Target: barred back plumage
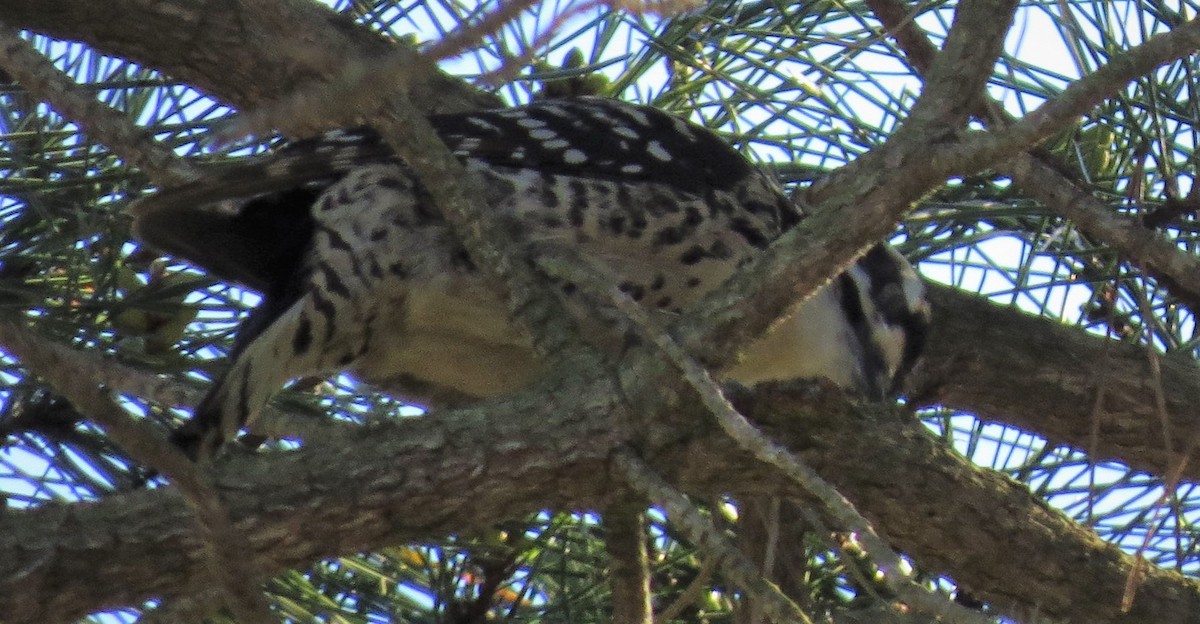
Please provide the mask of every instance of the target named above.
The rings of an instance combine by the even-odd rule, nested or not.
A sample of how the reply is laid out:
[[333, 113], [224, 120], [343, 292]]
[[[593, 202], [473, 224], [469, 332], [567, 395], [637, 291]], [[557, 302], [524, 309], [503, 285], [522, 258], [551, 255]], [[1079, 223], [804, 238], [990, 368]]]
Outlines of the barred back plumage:
[[[174, 438], [193, 455], [209, 455], [247, 423], [288, 379], [346, 369], [417, 404], [438, 405], [493, 396], [521, 388], [540, 372], [528, 338], [510, 324], [497, 288], [478, 272], [416, 180], [373, 132], [354, 130], [293, 143], [270, 156], [140, 200], [132, 208], [135, 235], [149, 245], [263, 294], [263, 300], [240, 328], [229, 367]], [[720, 284], [803, 216], [773, 181], [710, 131], [651, 108], [595, 98], [544, 101], [519, 108], [432, 117], [431, 121], [448, 146], [483, 183], [487, 204], [531, 242], [562, 244], [606, 264], [619, 279], [620, 288], [647, 307], [669, 316]], [[745, 359], [721, 374], [745, 382], [820, 376], [872, 398], [884, 398], [916, 360], [929, 319], [921, 281], [899, 254], [882, 243], [747, 349]]]

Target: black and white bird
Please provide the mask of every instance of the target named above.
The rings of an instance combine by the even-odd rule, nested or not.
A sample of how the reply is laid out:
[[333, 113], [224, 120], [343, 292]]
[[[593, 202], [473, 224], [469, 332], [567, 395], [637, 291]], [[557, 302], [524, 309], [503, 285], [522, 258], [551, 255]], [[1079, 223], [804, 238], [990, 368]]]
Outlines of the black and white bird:
[[[346, 370], [366, 381], [400, 392], [398, 397], [425, 406], [490, 397], [517, 390], [541, 373], [529, 339], [511, 323], [497, 285], [474, 266], [419, 183], [374, 132], [338, 131], [288, 145], [269, 156], [139, 200], [132, 208], [135, 236], [146, 244], [262, 294], [262, 302], [240, 327], [228, 368], [174, 438], [191, 455], [208, 456], [245, 426], [288, 379]], [[566, 245], [605, 264], [620, 280], [620, 288], [649, 309], [674, 314], [723, 282], [803, 216], [774, 181], [710, 131], [653, 108], [595, 97], [544, 101], [517, 108], [432, 116], [432, 125], [470, 173], [482, 181], [489, 207], [516, 224], [529, 241]], [[879, 400], [894, 391], [919, 354], [930, 317], [921, 282], [903, 256], [881, 243], [745, 350], [744, 360], [719, 374], [748, 385], [767, 380], [825, 377], [853, 392]]]

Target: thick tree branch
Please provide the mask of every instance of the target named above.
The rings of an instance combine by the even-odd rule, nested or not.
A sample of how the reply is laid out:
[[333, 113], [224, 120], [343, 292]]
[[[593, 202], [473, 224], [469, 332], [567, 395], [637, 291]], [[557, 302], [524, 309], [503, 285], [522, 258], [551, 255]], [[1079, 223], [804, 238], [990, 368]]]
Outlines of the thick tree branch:
[[[289, 16], [285, 24], [272, 29], [256, 22], [246, 8], [233, 0], [116, 0], [100, 3], [80, 3], [73, 0], [7, 0], [0, 4], [0, 20], [16, 27], [67, 40], [84, 42], [101, 52], [125, 58], [159, 70], [237, 108], [252, 108], [313, 82], [329, 80], [348, 58], [376, 58], [386, 55], [409, 55], [416, 63], [417, 53], [399, 46], [312, 1], [289, 0], [281, 13]], [[466, 110], [498, 105], [498, 100], [438, 71], [423, 74], [410, 85], [411, 97], [428, 112]]]
[[[324, 557], [469, 530], [540, 509], [603, 509], [616, 494], [605, 467], [612, 452], [624, 444], [622, 427], [608, 418], [615, 389], [587, 379], [586, 374], [533, 390], [496, 406], [373, 426], [291, 453], [234, 459], [220, 466], [216, 479], [235, 522], [251, 542], [250, 567], [265, 576]], [[1129, 558], [1037, 500], [1023, 487], [948, 452], [918, 424], [899, 419], [893, 411], [849, 406], [837, 392], [805, 385], [791, 391], [779, 386], [739, 400], [738, 405], [851, 498], [895, 546], [913, 555], [926, 570], [945, 571], [990, 603], [1015, 613], [1036, 608], [1046, 617], [1077, 617], [1088, 622], [1186, 622], [1200, 606], [1198, 587], [1178, 575], [1151, 569], [1131, 613], [1121, 617], [1116, 599], [1130, 566]], [[172, 489], [118, 496], [104, 501], [10, 512], [0, 518], [0, 611], [17, 621], [71, 618], [200, 584], [199, 542], [188, 528], [188, 513]], [[674, 417], [647, 425], [642, 439], [656, 441], [642, 452], [673, 486], [702, 497], [718, 494], [805, 497], [801, 488], [740, 451], [695, 404], [680, 404]]]
[[107, 436], [134, 456], [149, 463], [176, 484], [194, 518], [188, 524], [194, 526], [201, 537], [204, 566], [212, 583], [223, 591], [223, 601], [240, 620], [249, 624], [275, 621], [256, 583], [245, 583], [244, 579], [254, 574], [241, 554], [247, 546], [244, 535], [233, 528], [221, 498], [211, 482], [207, 472], [191, 462], [165, 440], [144, 420], [136, 420], [117, 405], [105, 391], [91, 382], [92, 375], [81, 374], [81, 363], [74, 358], [75, 352], [59, 345], [42, 340], [8, 322], [0, 322], [0, 345], [32, 372], [43, 377], [78, 409], [102, 428]]
[[[1086, 452], [1096, 461], [1114, 460], [1164, 478], [1184, 458], [1177, 453], [1188, 448], [1200, 433], [1200, 407], [1193, 398], [1200, 395], [1200, 367], [1188, 356], [1164, 356], [1161, 361], [1161, 377], [1167, 403], [1171, 454], [1164, 447], [1164, 432], [1155, 405], [1155, 378], [1151, 373], [1146, 348], [1087, 334], [1078, 329], [1028, 315], [1012, 307], [1001, 306], [943, 287], [931, 286], [936, 320], [925, 363], [918, 369], [912, 384], [920, 395], [945, 405], [966, 410], [984, 419], [1011, 425]], [[1185, 479], [1200, 480], [1200, 467], [1189, 461], [1182, 472]], [[1090, 440], [1093, 426], [1099, 427], [1096, 441]], [[1099, 411], [1094, 410], [1098, 394], [1102, 400]]]

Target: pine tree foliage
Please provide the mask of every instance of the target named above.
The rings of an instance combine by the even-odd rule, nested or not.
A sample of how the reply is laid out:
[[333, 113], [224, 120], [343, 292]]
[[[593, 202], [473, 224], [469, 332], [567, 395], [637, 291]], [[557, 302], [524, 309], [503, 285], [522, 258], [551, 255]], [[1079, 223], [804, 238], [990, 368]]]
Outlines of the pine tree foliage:
[[[545, 2], [518, 5], [496, 0], [340, 0], [332, 6], [360, 29], [421, 50], [503, 12], [513, 17], [441, 63], [443, 69], [507, 105], [561, 95], [595, 94], [653, 105], [714, 129], [805, 197], [804, 190], [884, 144], [912, 115], [928, 67], [913, 36], [942, 49], [956, 10], [954, 3], [714, 1], [694, 6]], [[1145, 399], [1158, 418], [1141, 444], [1160, 460], [1120, 456], [1101, 443], [1118, 426], [1103, 418], [1106, 388], [1120, 379], [1095, 378], [1093, 420], [1076, 422], [1076, 438], [941, 401], [934, 373], [919, 373], [908, 402], [938, 444], [1017, 481], [1081, 526], [1168, 575], [1182, 604], [1200, 605], [1199, 494], [1194, 488], [1194, 414], [1166, 413], [1180, 387], [1163, 382], [1163, 365], [1196, 374], [1199, 286], [1147, 259], [1146, 252], [1084, 225], [1017, 180], [1010, 160], [979, 172], [951, 178], [922, 197], [891, 239], [928, 279], [1121, 346], [1144, 351]], [[119, 156], [76, 117], [50, 105], [0, 61], [0, 174], [0, 319], [38, 337], [110, 363], [112, 375], [148, 383], [151, 374], [175, 382], [154, 396], [115, 386], [120, 406], [164, 432], [177, 423], [221, 367], [237, 322], [258, 297], [131, 243], [124, 206], [163, 181]], [[492, 527], [319, 560], [267, 580], [263, 588], [277, 616], [295, 622], [605, 622], [612, 616], [612, 597], [600, 510], [547, 508], [496, 520]], [[1177, 58], [1103, 93], [1106, 97], [1028, 152], [1072, 188], [1079, 189], [1109, 216], [1165, 240], [1186, 260], [1195, 258], [1200, 187], [1195, 186], [1199, 117], [1195, 57], [1180, 53]], [[228, 148], [213, 147], [241, 105], [283, 99], [294, 79], [224, 91], [163, 73], [150, 50], [124, 57], [74, 23], [24, 0], [0, 9], [0, 29], [12, 28], [75, 83], [79, 92], [121, 112], [171, 152], [199, 166], [221, 166], [251, 158], [280, 139], [268, 135]], [[0, 353], [0, 523], [31, 510], [135, 496], [146, 476], [135, 458], [16, 356]], [[1165, 1], [1091, 2], [1022, 3], [986, 87], [994, 115], [974, 109], [974, 129], [1002, 127], [1060, 96], [1067, 86], [1126, 55], [1158, 34], [1192, 28], [1196, 6]], [[784, 588], [812, 618], [839, 621], [931, 621], [902, 613], [852, 620], [897, 601], [854, 536], [816, 513], [788, 521], [804, 528], [801, 560], [786, 564], [803, 589]], [[679, 622], [741, 622], [742, 589], [716, 569], [713, 557], [656, 509], [650, 509], [646, 534], [654, 611]], [[284, 430], [343, 431], [414, 416], [418, 411], [350, 378], [302, 379], [274, 401]], [[949, 554], [939, 560], [907, 559], [921, 585], [1005, 621], [1066, 621], [1073, 611], [1018, 595], [997, 606], [987, 600], [1004, 589], [960, 586]], [[136, 602], [96, 602], [92, 621], [128, 621], [173, 601], [141, 594]], [[736, 501], [716, 497], [695, 502], [703, 516], [728, 533], [737, 522]], [[246, 2], [242, 9], [282, 14], [263, 29], [280, 29], [303, 2]], [[1112, 595], [1106, 621], [1122, 621], [1119, 595]], [[282, 49], [308, 63], [322, 51]], [[447, 106], [469, 106], [458, 93], [446, 93]], [[1013, 333], [1006, 340], [1018, 349], [1031, 338]], [[188, 63], [173, 51], [168, 69]], [[203, 608], [195, 615], [233, 621]], [[295, 446], [271, 441], [263, 452]], [[999, 371], [1020, 380], [1025, 370]]]

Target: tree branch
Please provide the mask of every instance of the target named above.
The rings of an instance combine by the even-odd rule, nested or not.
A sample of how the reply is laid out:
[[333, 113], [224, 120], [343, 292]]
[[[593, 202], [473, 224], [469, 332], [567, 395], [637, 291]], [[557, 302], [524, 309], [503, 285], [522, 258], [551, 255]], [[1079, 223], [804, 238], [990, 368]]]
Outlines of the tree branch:
[[[288, 453], [235, 458], [217, 466], [216, 481], [233, 519], [252, 545], [245, 555], [251, 568], [263, 576], [310, 563], [318, 558], [465, 531], [542, 509], [603, 509], [615, 494], [605, 468], [613, 451], [624, 444], [622, 427], [608, 416], [616, 389], [579, 371], [563, 371], [570, 375], [493, 406], [371, 426]], [[835, 391], [802, 385], [769, 387], [735, 402], [774, 437], [793, 449], [851, 499], [893, 545], [914, 556], [926, 570], [946, 572], [977, 595], [1012, 614], [1037, 608], [1044, 617], [1075, 617], [1097, 623], [1131, 621], [1186, 622], [1200, 606], [1196, 583], [1171, 573], [1151, 568], [1131, 613], [1122, 620], [1117, 602], [1131, 559], [1033, 497], [1023, 486], [969, 463], [940, 445], [919, 425], [876, 407], [853, 408]], [[197, 583], [200, 542], [188, 528], [186, 509], [172, 489], [117, 496], [103, 501], [8, 512], [0, 518], [0, 611], [17, 621], [72, 618], [94, 610], [131, 604]], [[642, 424], [648, 462], [675, 487], [694, 495], [782, 496], [806, 499], [801, 488], [737, 448], [695, 404], [682, 403], [672, 418]]]
[[[999, 172], [1010, 177], [1023, 190], [1038, 201], [1072, 221], [1088, 236], [1110, 245], [1153, 274], [1163, 279], [1168, 289], [1193, 309], [1200, 309], [1200, 258], [1188, 253], [1131, 219], [1120, 216], [1059, 172], [1042, 154], [1021, 153], [995, 167]], [[904, 6], [895, 0], [867, 0], [868, 5], [895, 39], [917, 74], [926, 75], [937, 51], [927, 36], [910, 18]], [[1142, 61], [1127, 61], [1144, 68], [1165, 58], [1175, 58], [1176, 46], [1187, 47], [1187, 42], [1195, 40], [1195, 22], [1191, 22], [1192, 32], [1155, 41], [1155, 47], [1141, 49]], [[988, 126], [1003, 128], [1015, 123], [998, 102], [981, 93], [974, 105], [973, 114]]]
[[[1200, 20], [1190, 20], [1175, 27], [1169, 32], [1154, 35], [1141, 44], [1109, 58], [1108, 62], [1092, 72], [1071, 83], [1059, 94], [1007, 127], [987, 132], [977, 132], [961, 146], [968, 152], [961, 157], [970, 160], [975, 159], [994, 160], [1017, 153], [1038, 143], [1057, 132], [1074, 124], [1078, 118], [1092, 110], [1096, 105], [1120, 91], [1131, 81], [1153, 71], [1164, 64], [1177, 60], [1200, 48]], [[949, 147], [947, 157], [953, 158], [959, 147]]]
[[897, 133], [912, 132], [924, 137], [928, 141], [939, 135], [958, 130], [967, 122], [972, 107], [982, 93], [993, 72], [1019, 3], [1014, 0], [979, 0], [959, 3], [956, 7], [954, 19], [941, 51], [934, 56], [920, 96], [914, 105], [911, 113]]
[[137, 127], [126, 115], [80, 92], [79, 86], [8, 26], [0, 22], [0, 66], [35, 97], [48, 103], [66, 118], [76, 123], [87, 132], [90, 137], [106, 144], [126, 162], [141, 169], [157, 183], [182, 182], [192, 178], [195, 172], [192, 167], [173, 152], [154, 140], [150, 133]]
[[[1094, 461], [1115, 460], [1138, 470], [1165, 477], [1183, 457], [1168, 453], [1163, 441], [1164, 430], [1155, 406], [1156, 381], [1147, 361], [1145, 347], [1110, 340], [943, 287], [930, 285], [935, 321], [924, 364], [917, 369], [911, 384], [917, 394], [951, 407], [966, 410], [986, 420], [1007, 424], [1048, 438], [1052, 442], [1087, 451]], [[1200, 395], [1200, 367], [1187, 356], [1165, 356], [1160, 363], [1171, 436], [1170, 449], [1188, 449], [1200, 431], [1200, 407], [1193, 398]], [[1182, 476], [1189, 480], [1200, 480], [1200, 467], [1188, 461]], [[1098, 413], [1092, 408], [1103, 385], [1103, 398]], [[1093, 426], [1099, 427], [1095, 441], [1090, 438]]]
[[1042, 160], [1030, 154], [1021, 154], [995, 167], [997, 171], [1010, 177], [1024, 191], [1044, 205], [1070, 220], [1086, 235], [1111, 246], [1150, 274], [1159, 278], [1170, 293], [1176, 296], [1194, 311], [1200, 310], [1200, 258], [1179, 248], [1172, 242], [1152, 230], [1147, 229], [1134, 219], [1117, 214], [1093, 195], [1078, 186]]
[[607, 574], [609, 586], [612, 592], [612, 624], [653, 624], [653, 619], [650, 568], [646, 543], [647, 539], [645, 517], [646, 505], [643, 499], [630, 493], [623, 495], [618, 494], [613, 502], [604, 508], [602, 515], [605, 548], [609, 559]]
[[233, 529], [224, 505], [206, 471], [194, 464], [158, 434], [147, 421], [134, 419], [114, 402], [108, 394], [94, 383], [90, 375], [80, 375], [81, 363], [74, 358], [75, 353], [67, 348], [42, 340], [8, 322], [0, 322], [0, 346], [20, 361], [24, 367], [44, 378], [76, 408], [103, 429], [105, 434], [134, 457], [151, 465], [176, 484], [194, 518], [184, 526], [197, 527], [202, 543], [203, 565], [212, 583], [222, 589], [225, 604], [245, 623], [275, 622], [256, 583], [246, 583], [244, 579], [252, 577], [253, 572], [242, 555], [247, 546], [243, 534]]
[[[238, 108], [252, 108], [310, 83], [331, 79], [347, 58], [376, 58], [386, 54], [406, 55], [416, 60], [418, 54], [353, 23], [318, 3], [290, 0], [282, 8], [289, 18], [284, 28], [250, 27], [256, 24], [246, 9], [229, 0], [117, 0], [101, 3], [80, 3], [69, 0], [7, 0], [0, 5], [0, 19], [16, 27], [67, 40], [84, 42], [97, 50], [164, 71], [172, 77]], [[429, 112], [451, 112], [499, 105], [494, 96], [480, 93], [462, 81], [437, 71], [421, 75], [410, 87], [411, 97]]]
[[664, 480], [629, 449], [620, 449], [613, 456], [614, 470], [620, 479], [648, 498], [665, 513], [672, 524], [704, 553], [716, 559], [718, 567], [728, 581], [743, 591], [772, 622], [793, 622], [799, 624], [812, 624], [812, 619], [757, 570], [753, 564], [737, 547], [732, 540], [719, 531], [710, 520], [703, 517], [693, 503]]
[[[497, 422], [483, 422], [483, 411], [457, 412], [458, 425], [435, 420], [387, 425], [293, 454], [232, 462], [220, 474], [236, 481], [227, 491], [234, 517], [245, 523], [263, 573], [303, 564], [319, 556], [456, 531], [548, 506], [596, 508], [607, 495], [593, 477], [616, 442], [618, 427], [605, 428], [611, 400], [576, 389], [558, 394], [539, 394], [516, 409], [494, 413]], [[926, 564], [939, 565], [993, 603], [1014, 607], [1040, 605], [1043, 614], [1121, 621], [1108, 599], [1113, 580], [1123, 583], [1128, 560], [1032, 499], [1027, 492], [986, 471], [973, 470], [935, 446], [917, 427], [819, 402], [806, 418], [790, 411], [777, 437], [806, 450], [805, 459], [847, 493], [893, 542]], [[180, 532], [179, 505], [173, 494], [159, 492], [123, 497], [101, 503], [12, 513], [0, 519], [0, 604], [7, 616], [42, 613], [40, 605], [71, 615], [160, 594], [196, 576], [183, 553], [198, 548], [193, 538]], [[104, 5], [105, 19], [87, 19], [89, 10], [61, 0], [17, 0], [0, 9], [0, 16], [21, 24], [20, 11], [50, 11], [81, 36], [140, 57], [239, 105], [269, 99], [306, 79], [321, 77], [320, 69], [268, 51], [296, 33], [239, 33], [237, 19], [190, 3], [115, 2]], [[856, 179], [833, 204], [848, 207], [860, 201], [865, 210], [852, 219], [816, 216], [783, 244], [804, 243], [759, 266], [759, 277], [740, 280], [747, 294], [772, 277], [805, 276], [804, 269], [787, 269], [832, 248], [835, 252], [823, 267], [815, 263], [802, 286], [781, 286], [771, 295], [779, 310], [848, 261], [866, 241], [882, 238], [904, 206], [943, 174], [928, 171], [921, 180], [905, 180], [924, 153], [916, 143], [898, 152], [888, 167]], [[675, 484], [698, 491], [801, 496], [794, 486], [754, 464], [711, 429], [696, 430], [703, 411], [693, 411], [689, 429], [649, 431], [657, 464], [675, 475]], [[1195, 585], [1164, 572], [1152, 571], [1131, 617], [1179, 623], [1197, 608]], [[972, 380], [951, 371], [936, 377], [949, 404], [994, 401], [959, 389], [976, 387]], [[730, 288], [714, 306], [721, 320], [754, 313], [738, 306], [736, 288]], [[114, 11], [145, 10], [122, 28], [105, 31]], [[367, 35], [318, 18], [314, 22], [357, 43]], [[186, 26], [197, 38], [182, 44], [165, 41], [181, 30], [161, 29], [162, 25]], [[124, 39], [150, 21], [161, 27], [135, 42]], [[869, 223], [865, 229], [839, 236], [847, 221]], [[216, 62], [226, 50], [236, 50], [237, 59]], [[422, 103], [456, 99], [413, 96]], [[1130, 365], [1131, 379], [1145, 379], [1142, 371]], [[260, 62], [270, 70], [246, 67], [246, 62]], [[815, 400], [803, 392], [789, 400]], [[1065, 571], [1060, 561], [1079, 562]]]

